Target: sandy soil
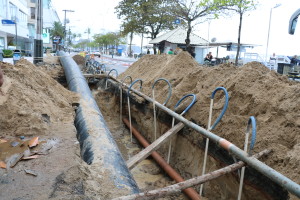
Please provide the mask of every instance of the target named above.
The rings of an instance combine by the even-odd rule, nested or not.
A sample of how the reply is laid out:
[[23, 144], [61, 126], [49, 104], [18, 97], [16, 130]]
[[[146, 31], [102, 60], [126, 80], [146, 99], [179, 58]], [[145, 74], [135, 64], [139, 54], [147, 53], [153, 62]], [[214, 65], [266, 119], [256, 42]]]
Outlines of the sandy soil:
[[[144, 148], [139, 145], [138, 141], [133, 138], [133, 143], [131, 142], [129, 130], [124, 126], [123, 122], [120, 124], [119, 111], [119, 107], [116, 103], [117, 98], [106, 92], [102, 90], [95, 90], [94, 93], [97, 102], [112, 134], [125, 160], [127, 160], [131, 157], [135, 155]], [[139, 187], [141, 191], [147, 191], [167, 186], [175, 183], [175, 181], [171, 180], [153, 160], [150, 158], [144, 160], [131, 170], [131, 172]], [[180, 200], [184, 200], [189, 199], [183, 194], [179, 194], [158, 199], [163, 200], [171, 200], [175, 199]]]
[[85, 60], [83, 56], [79, 55], [75, 55], [72, 57], [77, 64], [79, 67], [80, 65], [81, 70], [85, 65]]
[[[2, 88], [4, 95], [0, 95], [0, 199], [8, 200], [13, 199], [31, 200], [50, 199], [98, 199], [112, 192], [100, 187], [104, 180], [98, 178], [103, 170], [97, 169], [97, 165], [88, 165], [80, 159], [79, 143], [76, 138], [76, 131], [73, 124], [75, 113], [75, 104], [79, 102], [79, 96], [65, 89], [58, 81], [64, 74], [57, 57], [50, 56], [44, 58], [44, 63], [35, 66], [26, 60], [22, 60], [15, 65], [11, 65], [7, 63], [0, 63], [4, 73], [4, 83]], [[138, 181], [141, 190], [147, 190], [159, 187], [172, 183], [151, 160], [146, 160], [134, 169], [133, 174]], [[142, 149], [135, 143], [129, 143], [128, 131], [115, 120], [116, 113], [112, 113], [106, 117], [126, 159], [135, 154]], [[39, 142], [36, 147], [28, 147], [29, 140], [38, 137]], [[163, 199], [186, 199], [181, 195]], [[29, 156], [34, 156], [34, 159], [22, 160]], [[2, 164], [6, 164], [6, 169], [1, 168]], [[7, 192], [14, 188], [15, 192]], [[103, 99], [98, 103], [103, 104]], [[104, 113], [110, 110], [104, 109]]]
[[[221, 86], [226, 88], [230, 97], [228, 110], [220, 123], [213, 132], [226, 139], [243, 149], [244, 140], [247, 123], [250, 116], [254, 116], [257, 121], [257, 135], [254, 153], [267, 149], [274, 150], [265, 162], [270, 166], [294, 181], [300, 184], [300, 156], [299, 152], [300, 148], [300, 137], [299, 133], [300, 121], [300, 84], [270, 70], [259, 63], [255, 62], [249, 63], [241, 67], [236, 67], [229, 64], [225, 64], [214, 67], [207, 67], [199, 65], [188, 53], [183, 52], [178, 55], [145, 55], [131, 66], [118, 78], [121, 80], [128, 75], [132, 76], [132, 80], [139, 79], [143, 79], [143, 93], [152, 97], [151, 87], [155, 80], [159, 78], [166, 78], [172, 83], [172, 96], [168, 105], [169, 109], [173, 109], [178, 100], [185, 95], [192, 93], [197, 95], [198, 101], [188, 113], [186, 117], [206, 128], [207, 125], [211, 94], [214, 89]], [[224, 99], [222, 94], [219, 91], [215, 97], [213, 113], [213, 122], [222, 110]], [[167, 86], [163, 81], [155, 86], [156, 97], [160, 103], [164, 102], [167, 95]], [[198, 136], [193, 138], [188, 138], [195, 144], [201, 143], [202, 138]], [[149, 127], [149, 133], [153, 129], [151, 125], [144, 125]], [[137, 83], [135, 88], [140, 87]], [[149, 123], [145, 121], [141, 123]]]
[[[230, 98], [229, 107], [223, 119], [214, 132], [242, 148], [244, 141], [244, 134], [249, 116], [255, 116], [257, 120], [257, 138], [254, 153], [266, 149], [273, 149], [273, 154], [266, 159], [267, 164], [298, 183], [300, 183], [299, 163], [300, 138], [299, 134], [300, 120], [300, 87], [298, 82], [291, 81], [257, 63], [250, 63], [239, 68], [226, 64], [211, 68], [198, 65], [185, 51], [177, 55], [146, 55], [133, 64], [128, 70], [119, 77], [121, 79], [127, 75], [131, 75], [133, 79], [143, 78], [143, 92], [150, 96], [152, 83], [158, 78], [165, 78], [171, 81], [173, 89], [173, 94], [168, 105], [172, 110], [178, 100], [184, 95], [191, 93], [197, 94], [198, 101], [186, 116], [206, 128], [211, 92], [217, 87], [222, 86], [228, 89]], [[58, 65], [57, 57], [48, 57], [43, 66], [36, 66], [23, 59], [16, 65], [0, 62], [4, 75], [4, 83], [1, 89], [3, 93], [0, 97], [0, 139], [11, 142], [20, 141], [20, 136], [24, 136], [26, 140], [38, 136], [40, 141], [53, 144], [47, 154], [31, 160], [19, 161], [14, 168], [0, 169], [0, 199], [45, 199], [49, 198], [60, 199], [98, 199], [100, 189], [95, 179], [97, 171], [81, 161], [73, 124], [74, 114], [73, 104], [78, 102], [78, 96], [66, 89], [52, 78], [62, 75], [62, 70]], [[153, 189], [171, 183], [169, 179], [159, 175], [160, 170], [150, 161], [145, 161], [132, 172], [143, 190]], [[100, 101], [109, 109], [104, 110], [109, 125], [123, 153], [129, 152], [128, 157], [138, 152], [138, 144], [129, 144], [126, 129], [118, 124], [117, 110], [103, 100]], [[156, 87], [156, 96], [159, 102], [163, 102], [166, 97], [167, 86], [163, 83], [158, 83]], [[213, 113], [213, 120], [217, 117], [223, 106], [223, 96], [217, 93]], [[145, 176], [151, 177], [154, 182], [139, 182]], [[37, 176], [24, 173], [24, 169], [32, 170]], [[188, 138], [197, 144], [202, 138]], [[2, 158], [1, 162], [7, 162], [9, 158]], [[14, 188], [15, 193], [7, 192]], [[154, 128], [149, 124], [149, 130]], [[114, 108], [115, 112], [111, 112]]]

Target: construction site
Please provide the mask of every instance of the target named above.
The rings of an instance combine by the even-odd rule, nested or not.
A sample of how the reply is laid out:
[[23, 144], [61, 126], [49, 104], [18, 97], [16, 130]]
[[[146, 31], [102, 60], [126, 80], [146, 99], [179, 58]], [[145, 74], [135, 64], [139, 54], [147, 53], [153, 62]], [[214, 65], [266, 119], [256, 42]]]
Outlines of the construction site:
[[117, 70], [105, 68], [103, 63], [94, 73], [86, 73], [86, 59], [78, 55], [70, 55], [62, 51], [56, 56], [48, 54], [43, 63], [35, 65], [25, 59], [20, 59], [15, 65], [0, 61], [4, 81], [0, 93], [0, 199], [37, 200], [47, 199], [118, 200], [140, 199], [183, 200], [191, 199], [228, 200], [234, 199], [253, 200], [295, 200], [300, 198], [300, 87], [300, 83], [274, 71], [257, 62], [251, 62], [239, 67], [229, 63], [222, 64], [211, 67], [200, 65], [188, 52], [183, 51], [175, 55], [145, 55], [132, 64], [125, 72], [118, 74]]

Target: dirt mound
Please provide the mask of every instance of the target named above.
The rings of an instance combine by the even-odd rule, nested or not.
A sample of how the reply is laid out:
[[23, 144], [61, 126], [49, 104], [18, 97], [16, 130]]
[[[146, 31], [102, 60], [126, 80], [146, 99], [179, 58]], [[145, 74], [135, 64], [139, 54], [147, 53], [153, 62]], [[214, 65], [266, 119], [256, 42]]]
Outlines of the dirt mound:
[[84, 57], [79, 55], [76, 55], [72, 57], [77, 64], [83, 66], [85, 65], [85, 61]]
[[9, 135], [14, 136], [25, 135], [42, 135], [46, 134], [50, 124], [53, 122], [61, 122], [73, 120], [73, 109], [71, 105], [73, 102], [77, 102], [77, 96], [66, 89], [53, 79], [45, 72], [28, 61], [22, 58], [15, 66], [7, 63], [1, 62], [0, 63], [4, 73], [4, 82], [2, 89], [4, 95], [0, 95], [0, 109], [1, 113], [0, 118], [0, 124], [1, 136]]
[[[188, 113], [185, 117], [193, 120], [205, 128], [207, 124], [211, 93], [214, 89], [221, 86], [226, 88], [230, 97], [228, 110], [222, 120], [218, 125], [213, 132], [218, 135], [232, 142], [239, 147], [243, 149], [245, 132], [248, 120], [250, 116], [254, 116], [257, 121], [257, 137], [255, 147], [253, 152], [258, 152], [264, 149], [271, 149], [275, 152], [267, 159], [267, 164], [298, 183], [300, 183], [300, 176], [299, 172], [300, 160], [300, 137], [299, 133], [300, 123], [300, 83], [292, 81], [256, 62], [249, 63], [241, 67], [236, 67], [229, 64], [224, 64], [214, 67], [206, 67], [199, 65], [187, 52], [182, 52], [178, 55], [146, 55], [129, 67], [119, 78], [122, 79], [129, 74], [134, 79], [143, 79], [143, 92], [149, 96], [152, 96], [151, 88], [154, 81], [159, 78], [165, 78], [169, 80], [172, 86], [172, 96], [167, 106], [172, 110], [179, 99], [185, 95], [192, 93], [196, 94], [198, 101]], [[156, 98], [160, 103], [164, 102], [167, 95], [167, 86], [163, 81], [155, 86]], [[215, 98], [213, 114], [213, 122], [222, 110], [224, 100], [222, 92], [218, 92]], [[199, 138], [194, 138], [194, 144], [199, 143]], [[139, 87], [137, 83], [134, 88]]]

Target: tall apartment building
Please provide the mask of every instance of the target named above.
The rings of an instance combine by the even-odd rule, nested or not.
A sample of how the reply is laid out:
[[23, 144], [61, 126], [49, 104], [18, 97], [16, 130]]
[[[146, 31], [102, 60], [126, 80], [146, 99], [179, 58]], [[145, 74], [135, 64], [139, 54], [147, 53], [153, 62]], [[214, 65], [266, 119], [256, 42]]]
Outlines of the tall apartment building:
[[2, 23], [0, 25], [0, 48], [2, 49], [6, 49], [10, 47], [8, 46], [16, 46], [17, 44], [17, 48], [25, 50], [25, 42], [29, 42], [27, 22], [28, 10], [27, 4], [27, 0], [0, 0], [0, 17], [1, 21], [4, 20], [12, 20], [17, 23], [15, 24], [17, 25], [6, 25]]
[[[17, 22], [16, 25], [10, 25], [0, 24], [0, 49], [7, 49], [12, 48], [17, 45], [16, 48], [21, 50], [27, 55], [33, 55], [33, 42], [36, 37], [37, 11], [36, 0], [0, 0], [0, 20], [12, 20]], [[52, 41], [50, 40], [49, 31], [52, 27], [55, 21], [60, 21], [58, 16], [55, 10], [51, 4], [51, 0], [42, 0], [43, 8], [43, 37], [44, 47], [52, 47]]]

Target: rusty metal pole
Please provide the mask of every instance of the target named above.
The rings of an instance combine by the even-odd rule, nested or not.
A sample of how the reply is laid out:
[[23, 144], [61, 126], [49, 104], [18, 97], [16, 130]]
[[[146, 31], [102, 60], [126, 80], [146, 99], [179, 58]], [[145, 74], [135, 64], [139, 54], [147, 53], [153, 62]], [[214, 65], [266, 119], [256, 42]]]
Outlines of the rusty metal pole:
[[[156, 162], [164, 169], [166, 173], [178, 183], [181, 182], [185, 181], [184, 180], [167, 162], [155, 151], [151, 153], [151, 155]], [[132, 131], [132, 132], [134, 135], [138, 140], [145, 148], [149, 146], [150, 145], [144, 137], [132, 126], [131, 125]], [[200, 197], [198, 193], [192, 188], [186, 188], [188, 189], [184, 189], [183, 191], [190, 199], [195, 200], [200, 200]], [[123, 122], [129, 127], [130, 125], [128, 120], [124, 118], [123, 117]]]

